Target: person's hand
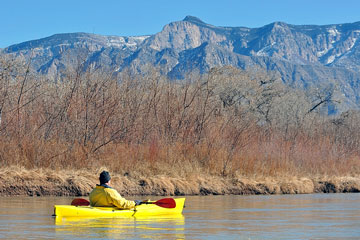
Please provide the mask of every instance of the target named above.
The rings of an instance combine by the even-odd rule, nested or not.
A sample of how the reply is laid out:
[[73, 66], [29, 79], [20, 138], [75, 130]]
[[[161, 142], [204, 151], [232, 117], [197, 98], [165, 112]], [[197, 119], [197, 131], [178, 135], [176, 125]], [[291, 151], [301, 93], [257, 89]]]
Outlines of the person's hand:
[[135, 204], [135, 206], [139, 205], [143, 202], [140, 200], [134, 200]]

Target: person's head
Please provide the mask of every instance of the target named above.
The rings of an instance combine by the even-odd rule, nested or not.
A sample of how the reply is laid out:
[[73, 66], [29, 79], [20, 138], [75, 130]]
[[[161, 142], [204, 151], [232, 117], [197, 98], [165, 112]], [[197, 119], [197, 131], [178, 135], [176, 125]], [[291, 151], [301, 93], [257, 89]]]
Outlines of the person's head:
[[99, 178], [100, 182], [100, 184], [105, 184], [109, 182], [111, 178], [109, 172], [107, 171], [102, 171], [100, 174]]

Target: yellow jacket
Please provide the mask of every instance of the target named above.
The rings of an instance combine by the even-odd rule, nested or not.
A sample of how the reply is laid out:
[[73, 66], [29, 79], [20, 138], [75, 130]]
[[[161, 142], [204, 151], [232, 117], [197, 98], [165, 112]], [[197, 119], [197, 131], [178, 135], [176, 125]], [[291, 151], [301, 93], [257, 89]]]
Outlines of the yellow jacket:
[[120, 195], [116, 190], [110, 187], [108, 187], [97, 185], [91, 192], [89, 196], [91, 206], [102, 207], [114, 207], [130, 209], [135, 207], [135, 202], [133, 201], [127, 200]]

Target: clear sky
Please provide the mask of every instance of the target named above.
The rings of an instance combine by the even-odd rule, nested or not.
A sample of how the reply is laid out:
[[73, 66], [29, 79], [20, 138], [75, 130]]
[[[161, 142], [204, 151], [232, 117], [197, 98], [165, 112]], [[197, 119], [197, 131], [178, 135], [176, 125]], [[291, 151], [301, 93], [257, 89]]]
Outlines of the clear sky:
[[360, 0], [180, 0], [174, 1], [168, 0], [55, 0], [0, 0], [0, 48], [6, 47], [13, 44], [45, 37], [58, 33], [83, 32], [105, 35], [130, 36], [153, 34], [161, 31], [164, 25], [174, 21], [182, 20], [188, 15], [196, 16], [205, 22], [216, 26], [249, 27], [260, 27], [276, 21], [282, 21], [294, 25], [311, 24], [322, 25], [326, 24], [347, 23], [360, 21]]

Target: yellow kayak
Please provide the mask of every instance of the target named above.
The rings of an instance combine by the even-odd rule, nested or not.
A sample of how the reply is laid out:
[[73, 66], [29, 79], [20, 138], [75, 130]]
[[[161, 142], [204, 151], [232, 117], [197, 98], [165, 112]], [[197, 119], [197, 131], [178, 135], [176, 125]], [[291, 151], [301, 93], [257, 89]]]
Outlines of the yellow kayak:
[[171, 207], [164, 207], [151, 203], [156, 203], [155, 201], [151, 201], [137, 206], [133, 209], [121, 209], [114, 207], [98, 207], [84, 206], [62, 205], [54, 205], [54, 215], [57, 217], [131, 217], [154, 216], [180, 214], [181, 214], [185, 203], [185, 198], [176, 198], [175, 201], [176, 205]]

